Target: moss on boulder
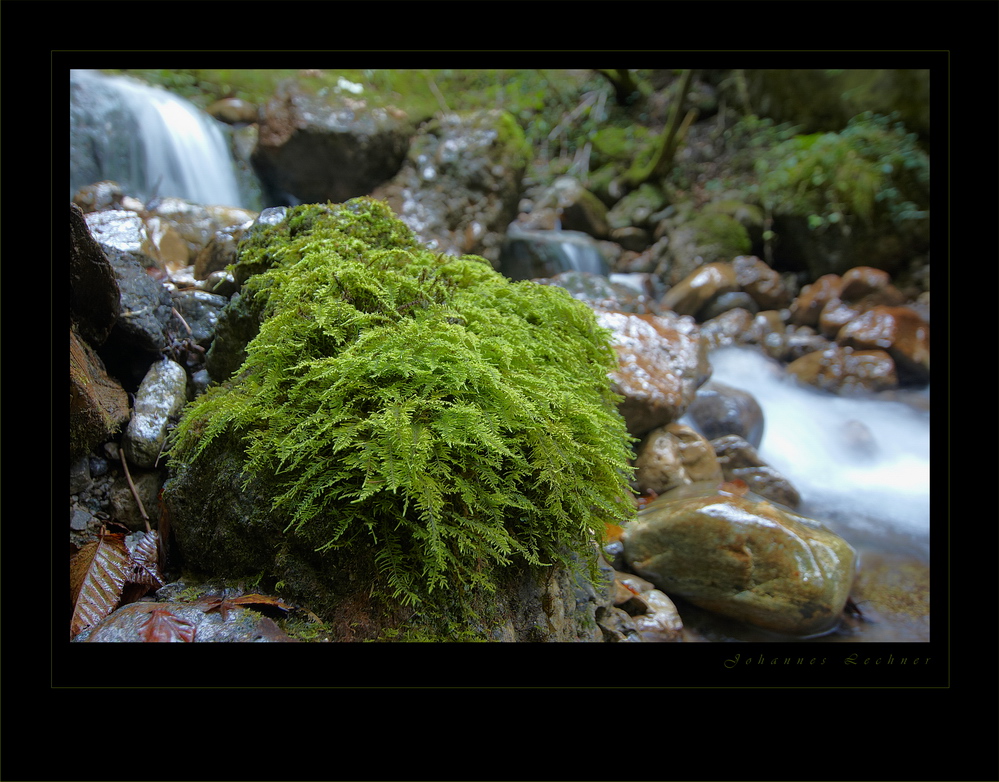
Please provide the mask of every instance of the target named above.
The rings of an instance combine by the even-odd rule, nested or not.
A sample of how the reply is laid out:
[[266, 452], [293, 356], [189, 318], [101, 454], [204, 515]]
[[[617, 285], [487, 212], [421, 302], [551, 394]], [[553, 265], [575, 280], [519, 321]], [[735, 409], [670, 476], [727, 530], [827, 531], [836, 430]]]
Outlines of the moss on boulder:
[[[380, 591], [394, 607], [433, 605], [455, 614], [496, 589], [502, 569], [564, 567], [596, 577], [595, 535], [609, 522], [629, 518], [630, 441], [607, 374], [617, 364], [607, 331], [599, 327], [590, 309], [559, 288], [506, 280], [482, 258], [438, 255], [421, 248], [383, 202], [357, 198], [342, 205], [310, 205], [288, 209], [283, 223], [253, 234], [240, 252], [240, 261], [261, 270], [248, 278], [242, 292], [260, 312], [260, 330], [246, 347], [246, 361], [225, 384], [212, 387], [188, 408], [178, 428], [170, 462], [177, 477], [166, 489], [176, 512], [175, 527], [187, 564], [231, 575], [241, 569], [263, 569], [315, 598], [318, 583], [332, 606], [352, 590]], [[249, 555], [229, 559], [241, 546], [211, 543], [215, 521], [200, 515], [183, 484], [218, 480], [216, 466], [228, 463], [226, 483], [238, 476], [246, 526], [242, 536], [255, 539]], [[326, 567], [353, 561], [351, 585]], [[233, 490], [225, 486], [195, 490], [200, 497]]]

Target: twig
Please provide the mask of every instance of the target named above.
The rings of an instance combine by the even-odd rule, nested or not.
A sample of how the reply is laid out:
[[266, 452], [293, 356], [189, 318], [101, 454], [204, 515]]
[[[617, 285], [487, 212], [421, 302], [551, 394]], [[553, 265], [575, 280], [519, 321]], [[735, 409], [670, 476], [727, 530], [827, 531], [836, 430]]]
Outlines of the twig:
[[172, 312], [187, 330], [188, 334], [193, 336], [193, 332], [191, 328], [187, 322], [182, 316], [176, 308], [172, 307]]
[[128, 485], [138, 506], [141, 515], [144, 521], [147, 533], [151, 531], [149, 519], [139, 495], [129, 473], [123, 448], [119, 448], [120, 459]]

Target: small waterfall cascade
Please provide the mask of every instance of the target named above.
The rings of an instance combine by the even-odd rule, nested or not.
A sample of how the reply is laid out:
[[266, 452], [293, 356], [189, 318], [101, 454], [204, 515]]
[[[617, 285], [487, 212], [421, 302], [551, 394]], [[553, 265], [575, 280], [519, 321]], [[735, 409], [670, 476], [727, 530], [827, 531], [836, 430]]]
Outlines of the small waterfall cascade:
[[513, 280], [550, 277], [566, 271], [578, 271], [607, 276], [611, 273], [608, 264], [594, 239], [583, 232], [564, 230], [531, 230], [519, 228], [515, 223], [510, 225], [499, 257], [500, 271]]
[[764, 436], [759, 450], [761, 457], [787, 477], [802, 495], [803, 511], [861, 531], [903, 536], [919, 544], [928, 540], [930, 524], [930, 428], [928, 411], [921, 411], [901, 402], [833, 396], [796, 384], [765, 356], [745, 348], [726, 348], [711, 353], [712, 379], [751, 392], [764, 412]]
[[82, 187], [103, 180], [117, 181], [126, 192], [143, 199], [159, 196], [174, 196], [205, 205], [245, 207], [236, 175], [233, 158], [219, 122], [186, 100], [163, 89], [147, 85], [131, 78], [106, 76], [95, 71], [73, 70], [70, 76], [70, 195]]

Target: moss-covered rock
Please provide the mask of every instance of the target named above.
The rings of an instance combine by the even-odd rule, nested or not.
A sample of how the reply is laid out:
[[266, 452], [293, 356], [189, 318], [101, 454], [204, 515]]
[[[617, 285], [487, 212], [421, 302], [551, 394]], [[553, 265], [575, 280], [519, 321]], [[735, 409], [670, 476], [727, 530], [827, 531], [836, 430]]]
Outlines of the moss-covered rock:
[[[358, 198], [341, 205], [310, 205], [288, 209], [284, 223], [253, 235], [241, 251], [240, 262], [270, 267], [248, 278], [242, 293], [259, 310], [259, 331], [246, 346], [246, 360], [230, 380], [212, 388], [189, 407], [179, 425], [170, 463], [176, 475], [165, 492], [186, 564], [224, 575], [263, 569], [300, 597], [322, 602], [328, 611], [361, 594], [382, 593], [386, 610], [431, 606], [454, 618], [497, 589], [504, 568], [521, 567], [536, 573], [552, 565], [596, 576], [594, 531], [633, 512], [628, 492], [630, 442], [607, 374], [617, 363], [606, 332], [599, 327], [590, 309], [559, 288], [508, 281], [481, 258], [443, 256], [422, 249], [383, 203]], [[219, 525], [212, 496], [231, 502], [236, 493], [243, 508]]]

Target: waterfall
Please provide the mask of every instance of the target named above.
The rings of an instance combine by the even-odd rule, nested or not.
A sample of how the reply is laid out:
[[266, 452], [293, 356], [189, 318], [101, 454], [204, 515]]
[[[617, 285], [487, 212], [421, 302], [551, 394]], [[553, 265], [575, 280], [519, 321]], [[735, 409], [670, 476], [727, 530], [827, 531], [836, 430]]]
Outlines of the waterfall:
[[103, 180], [114, 180], [129, 194], [144, 199], [154, 196], [175, 196], [203, 205], [244, 206], [236, 176], [234, 163], [225, 137], [216, 120], [189, 102], [163, 89], [147, 85], [127, 77], [109, 77], [94, 71], [74, 70], [70, 76], [70, 195], [81, 187]]

